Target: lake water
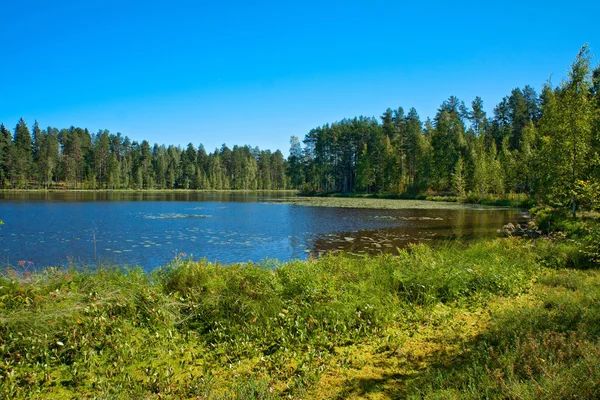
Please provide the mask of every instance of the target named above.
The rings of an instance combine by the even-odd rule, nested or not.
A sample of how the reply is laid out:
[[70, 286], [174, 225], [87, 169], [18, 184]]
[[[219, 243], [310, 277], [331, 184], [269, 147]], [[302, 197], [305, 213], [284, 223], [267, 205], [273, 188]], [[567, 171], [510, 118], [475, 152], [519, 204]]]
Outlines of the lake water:
[[148, 270], [167, 263], [179, 254], [228, 264], [248, 261], [306, 259], [309, 255], [318, 256], [329, 251], [344, 251], [356, 254], [394, 252], [412, 242], [436, 242], [452, 239], [463, 241], [494, 235], [506, 222], [522, 220], [522, 213], [517, 210], [477, 210], [413, 209], [389, 210], [315, 207], [282, 203], [282, 197], [290, 194], [247, 195], [239, 194], [174, 192], [166, 193], [0, 193], [0, 218], [6, 223], [0, 226], [0, 266], [29, 268], [74, 264], [94, 265], [101, 264], [138, 265]]

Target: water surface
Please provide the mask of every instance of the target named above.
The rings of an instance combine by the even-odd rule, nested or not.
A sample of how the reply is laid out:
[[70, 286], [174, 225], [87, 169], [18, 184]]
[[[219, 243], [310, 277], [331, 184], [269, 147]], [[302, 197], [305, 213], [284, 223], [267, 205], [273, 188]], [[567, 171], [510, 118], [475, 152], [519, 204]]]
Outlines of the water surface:
[[248, 261], [304, 259], [310, 255], [316, 256], [333, 251], [344, 251], [357, 254], [391, 252], [414, 242], [436, 242], [453, 239], [465, 242], [478, 238], [496, 235], [497, 231], [504, 223], [522, 220], [522, 213], [517, 210], [441, 209], [365, 209], [309, 206], [281, 202], [283, 194], [200, 193], [196, 192], [124, 192], [102, 193], [82, 192], [0, 193], [0, 217], [6, 223], [0, 227], [0, 265], [33, 268], [73, 263], [91, 265], [103, 264], [138, 265], [148, 270], [167, 263], [177, 255], [190, 256], [228, 264]]

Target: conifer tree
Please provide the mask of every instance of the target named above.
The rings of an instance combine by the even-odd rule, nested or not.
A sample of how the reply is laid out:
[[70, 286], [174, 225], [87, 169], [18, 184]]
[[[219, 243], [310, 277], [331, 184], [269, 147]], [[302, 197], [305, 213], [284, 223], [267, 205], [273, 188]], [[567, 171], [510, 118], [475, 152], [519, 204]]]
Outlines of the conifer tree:
[[14, 167], [15, 157], [15, 148], [10, 131], [6, 128], [3, 122], [0, 126], [0, 187], [5, 188], [13, 188], [15, 184], [15, 171]]
[[21, 118], [15, 128], [14, 137], [15, 152], [14, 165], [13, 163], [17, 188], [25, 188], [32, 174], [31, 172], [33, 168], [33, 149], [31, 135], [26, 123], [23, 118]]

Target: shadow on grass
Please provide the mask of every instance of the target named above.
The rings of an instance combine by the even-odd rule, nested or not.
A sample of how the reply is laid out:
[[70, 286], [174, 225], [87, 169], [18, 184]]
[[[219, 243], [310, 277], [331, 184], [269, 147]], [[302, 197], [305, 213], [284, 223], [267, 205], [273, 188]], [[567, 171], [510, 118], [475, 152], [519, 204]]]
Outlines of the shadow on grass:
[[388, 374], [384, 374], [379, 378], [355, 378], [346, 382], [342, 390], [335, 399], [341, 400], [349, 397], [362, 398], [372, 394], [383, 394], [386, 398], [397, 399], [406, 398], [406, 383], [410, 380], [415, 378], [416, 374], [411, 374], [392, 373]]
[[548, 399], [577, 398], [600, 398], [600, 285], [600, 271], [578, 271], [565, 269], [546, 272], [541, 276], [530, 295], [507, 302], [504, 306], [491, 312], [490, 329], [464, 345], [464, 350], [446, 361], [433, 358], [427, 369], [409, 385], [407, 398], [495, 398]]

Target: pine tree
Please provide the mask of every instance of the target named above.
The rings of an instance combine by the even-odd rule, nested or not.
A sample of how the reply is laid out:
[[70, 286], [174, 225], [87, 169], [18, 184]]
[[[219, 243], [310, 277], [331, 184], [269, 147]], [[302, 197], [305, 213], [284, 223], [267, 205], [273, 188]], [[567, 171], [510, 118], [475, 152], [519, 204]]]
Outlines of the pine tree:
[[46, 131], [42, 131], [43, 140], [39, 145], [39, 154], [38, 158], [40, 175], [41, 182], [46, 189], [49, 187], [56, 172], [56, 168], [58, 163], [59, 151], [58, 130], [54, 128], [48, 127]]
[[415, 108], [411, 108], [406, 118], [406, 141], [405, 145], [406, 159], [406, 175], [408, 188], [413, 189], [415, 185], [417, 174], [420, 170], [419, 163], [423, 156], [423, 148], [422, 125], [417, 112]]
[[478, 96], [476, 96], [472, 103], [472, 110], [467, 113], [467, 117], [471, 124], [473, 130], [478, 137], [481, 133], [485, 123], [486, 114], [483, 108], [483, 103], [482, 99]]
[[110, 134], [108, 130], [100, 130], [95, 136], [93, 140], [93, 154], [96, 180], [101, 188], [106, 188], [108, 180], [108, 166], [110, 155], [110, 142], [109, 138]]
[[40, 128], [37, 120], [36, 119], [32, 128], [32, 163], [30, 166], [30, 178], [36, 182], [39, 187], [42, 179], [42, 173], [40, 169], [41, 162], [40, 157], [41, 148], [46, 136], [45, 131], [43, 134]]
[[15, 128], [14, 139], [15, 151], [14, 168], [15, 170], [16, 184], [18, 188], [25, 188], [32, 174], [31, 172], [33, 167], [33, 149], [31, 135], [26, 123], [23, 118], [21, 118]]
[[464, 125], [460, 116], [460, 112], [459, 107], [461, 103], [453, 95], [448, 100], [444, 102], [438, 111], [435, 120], [435, 128], [431, 139], [431, 143], [433, 151], [433, 187], [437, 190], [447, 190], [451, 188], [451, 175], [465, 145], [464, 134]]
[[[511, 150], [518, 149], [522, 138], [522, 131], [530, 119], [530, 117], [527, 103], [522, 91], [518, 88], [512, 90], [511, 94], [508, 100], [508, 110], [510, 121], [510, 146]], [[499, 149], [502, 145], [503, 140], [496, 144]]]
[[15, 184], [15, 171], [14, 167], [15, 159], [15, 148], [10, 131], [6, 128], [4, 124], [0, 124], [0, 187], [5, 188], [13, 188]]
[[290, 139], [290, 148], [288, 160], [289, 170], [289, 174], [291, 181], [292, 187], [296, 188], [300, 188], [305, 184], [303, 152], [298, 137], [292, 136]]
[[370, 158], [367, 145], [368, 144], [364, 143], [362, 150], [358, 158], [356, 178], [356, 188], [361, 191], [369, 193], [372, 186], [375, 181], [374, 171], [373, 170], [370, 162]]
[[289, 187], [289, 183], [288, 172], [286, 167], [286, 163], [283, 155], [280, 150], [276, 150], [271, 156], [271, 162], [272, 174], [273, 174], [271, 179], [272, 183], [272, 188], [276, 190], [284, 190]]

